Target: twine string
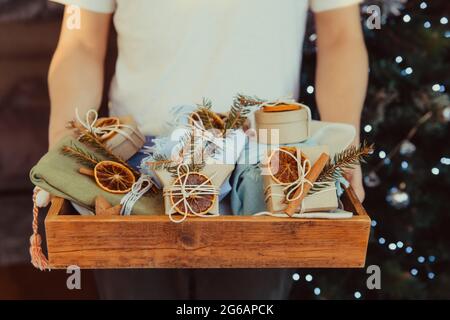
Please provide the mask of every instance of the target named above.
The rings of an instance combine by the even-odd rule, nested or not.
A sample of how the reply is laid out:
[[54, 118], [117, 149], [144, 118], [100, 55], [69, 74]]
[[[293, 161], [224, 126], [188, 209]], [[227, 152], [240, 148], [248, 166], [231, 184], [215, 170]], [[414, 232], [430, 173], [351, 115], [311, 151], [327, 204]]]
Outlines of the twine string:
[[139, 179], [134, 183], [130, 191], [121, 199], [120, 203], [122, 206], [120, 212], [121, 215], [129, 216], [130, 215], [135, 204], [144, 194], [150, 190], [154, 183], [150, 176], [145, 175], [141, 175]]
[[[218, 137], [210, 130], [206, 129], [202, 120], [198, 113], [194, 111], [188, 117], [192, 124], [188, 125], [188, 129], [189, 128], [195, 132], [195, 130], [201, 131], [200, 132], [202, 137], [206, 139], [207, 142], [212, 142], [210, 143], [216, 144], [217, 140], [219, 139], [223, 139], [223, 137]], [[193, 118], [194, 115], [197, 116], [197, 120]]]
[[[169, 212], [169, 217], [172, 222], [179, 223], [185, 220], [189, 213], [201, 217], [210, 217], [217, 216], [217, 213], [213, 214], [203, 213], [195, 211], [188, 201], [189, 197], [211, 195], [217, 196], [219, 192], [218, 188], [210, 183], [215, 174], [208, 178], [200, 184], [194, 185], [187, 184], [188, 179], [191, 172], [188, 165], [184, 164], [180, 164], [177, 168], [177, 179], [180, 183], [164, 189], [164, 196], [181, 196], [181, 198], [172, 205]], [[178, 219], [174, 218], [175, 208], [182, 202], [184, 209], [182, 214], [182, 218]], [[184, 171], [180, 170], [184, 167]]]
[[[286, 154], [290, 157], [296, 162], [298, 174], [298, 178], [292, 182], [280, 183], [272, 183], [267, 186], [264, 191], [265, 197], [265, 202], [271, 198], [278, 197], [289, 202], [294, 201], [298, 199], [302, 196], [304, 192], [304, 188], [305, 184], [309, 184], [312, 188], [314, 185], [321, 186], [319, 185], [326, 186], [329, 184], [326, 182], [317, 182], [313, 183], [306, 178], [309, 173], [311, 169], [311, 163], [309, 159], [305, 159], [302, 164], [301, 160], [291, 153], [286, 150], [282, 149], [277, 150]], [[283, 186], [283, 194], [272, 193], [271, 190], [273, 186]], [[303, 198], [300, 207], [299, 213], [304, 213], [305, 209], [304, 204], [305, 198]], [[325, 188], [315, 193], [316, 194], [322, 193], [329, 190], [334, 187], [328, 187], [330, 188]], [[300, 191], [296, 196], [295, 194], [300, 187]], [[279, 212], [283, 212], [280, 209]]]
[[[117, 133], [123, 136], [133, 144], [136, 148], [140, 148], [141, 146], [131, 135], [134, 134], [140, 136], [139, 132], [133, 127], [129, 125], [120, 123], [111, 125], [101, 126], [95, 126], [98, 119], [98, 112], [93, 109], [88, 110], [85, 116], [85, 121], [80, 116], [77, 108], [75, 109], [76, 117], [77, 121], [89, 132], [93, 134], [97, 137], [100, 137], [108, 133], [113, 132]], [[130, 130], [131, 134], [127, 131]]]

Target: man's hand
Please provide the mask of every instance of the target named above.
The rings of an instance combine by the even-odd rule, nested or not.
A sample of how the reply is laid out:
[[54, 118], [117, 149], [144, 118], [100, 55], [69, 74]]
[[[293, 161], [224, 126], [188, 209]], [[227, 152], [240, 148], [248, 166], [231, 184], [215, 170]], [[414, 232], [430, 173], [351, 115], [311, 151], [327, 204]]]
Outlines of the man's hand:
[[[355, 5], [333, 10], [320, 12], [315, 15], [317, 31], [317, 44], [318, 60], [316, 72], [316, 98], [321, 120], [325, 121], [347, 123], [353, 125], [356, 129], [355, 145], [359, 144], [360, 120], [361, 112], [365, 98], [368, 79], [368, 59], [360, 21], [359, 6]], [[360, 200], [364, 199], [361, 168], [359, 167], [348, 173], [348, 179]]]
[[357, 196], [360, 201], [363, 202], [365, 198], [365, 193], [363, 183], [361, 167], [358, 164], [357, 168], [353, 169], [353, 170], [348, 172], [345, 174], [345, 178], [349, 181]]

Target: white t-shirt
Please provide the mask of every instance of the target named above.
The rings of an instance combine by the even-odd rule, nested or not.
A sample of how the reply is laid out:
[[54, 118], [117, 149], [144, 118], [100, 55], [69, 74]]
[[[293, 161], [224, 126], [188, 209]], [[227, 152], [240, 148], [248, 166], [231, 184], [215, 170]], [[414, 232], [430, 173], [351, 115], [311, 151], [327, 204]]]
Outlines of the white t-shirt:
[[114, 22], [118, 35], [118, 56], [115, 75], [110, 88], [110, 113], [118, 115], [131, 114], [138, 122], [143, 133], [155, 135], [159, 133], [170, 116], [169, 110], [173, 106], [197, 103], [204, 97], [211, 98], [215, 110], [223, 112], [229, 110], [234, 94], [241, 93], [272, 99], [283, 97], [298, 97], [299, 81], [303, 41], [308, 7], [317, 12], [358, 3], [359, 0], [133, 0], [52, 0], [60, 3], [78, 5], [84, 9], [102, 13], [114, 13]]

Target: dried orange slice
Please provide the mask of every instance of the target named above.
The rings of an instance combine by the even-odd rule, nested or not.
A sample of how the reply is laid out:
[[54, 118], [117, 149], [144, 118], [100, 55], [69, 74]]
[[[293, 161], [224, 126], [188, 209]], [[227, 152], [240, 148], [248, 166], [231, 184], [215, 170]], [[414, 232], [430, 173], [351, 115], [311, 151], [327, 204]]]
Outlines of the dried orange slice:
[[[94, 126], [99, 128], [104, 127], [116, 125], [118, 125], [121, 123], [120, 122], [119, 118], [115, 117], [103, 117], [105, 118], [100, 118], [95, 122]], [[113, 136], [116, 132], [112, 131], [110, 131], [100, 136], [99, 137], [100, 140], [103, 141], [107, 140]]]
[[297, 105], [293, 104], [277, 104], [279, 105], [271, 106], [263, 106], [262, 108], [263, 112], [277, 112], [290, 111], [299, 110], [301, 107]]
[[118, 194], [128, 193], [135, 182], [135, 177], [131, 170], [119, 163], [112, 161], [101, 161], [95, 166], [94, 170], [94, 174], [95, 180], [99, 187], [108, 192]]
[[[183, 195], [175, 194], [171, 190], [170, 197], [172, 205], [177, 212], [181, 214], [193, 214], [194, 212], [199, 215], [208, 213], [214, 205], [217, 197], [217, 195], [213, 194], [192, 194], [186, 199], [192, 210], [192, 212], [188, 206], [185, 207], [184, 201], [181, 201]], [[208, 177], [200, 173], [195, 172], [191, 173], [185, 174], [176, 179], [173, 186], [180, 186], [183, 181], [185, 185], [194, 186], [203, 184], [211, 186], [212, 184]], [[177, 205], [174, 204], [179, 201]]]
[[[294, 147], [280, 147], [280, 149], [273, 151], [269, 157], [268, 162], [268, 168], [272, 178], [276, 182], [280, 184], [283, 183], [290, 183], [295, 181], [299, 178], [298, 165], [296, 160], [297, 156], [297, 149]], [[303, 153], [300, 153], [301, 157], [300, 161], [302, 165], [307, 158]], [[307, 164], [305, 170], [309, 170], [309, 164]]]

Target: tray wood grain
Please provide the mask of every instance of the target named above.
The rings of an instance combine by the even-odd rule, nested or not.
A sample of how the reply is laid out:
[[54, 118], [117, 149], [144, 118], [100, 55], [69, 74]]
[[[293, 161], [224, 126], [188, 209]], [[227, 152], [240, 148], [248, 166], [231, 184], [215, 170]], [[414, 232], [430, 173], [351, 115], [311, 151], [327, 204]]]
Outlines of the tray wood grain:
[[353, 218], [336, 220], [280, 218], [265, 216], [222, 216], [214, 218], [203, 218], [189, 217], [185, 222], [178, 224], [172, 223], [166, 215], [148, 216], [81, 216], [69, 211], [71, 207], [68, 202], [60, 198], [54, 198], [45, 221], [48, 253], [50, 263], [53, 269], [65, 268], [69, 265], [77, 265], [81, 268], [255, 268], [359, 268], [364, 266], [370, 229], [370, 218], [350, 187], [342, 197], [345, 209], [354, 213]]

